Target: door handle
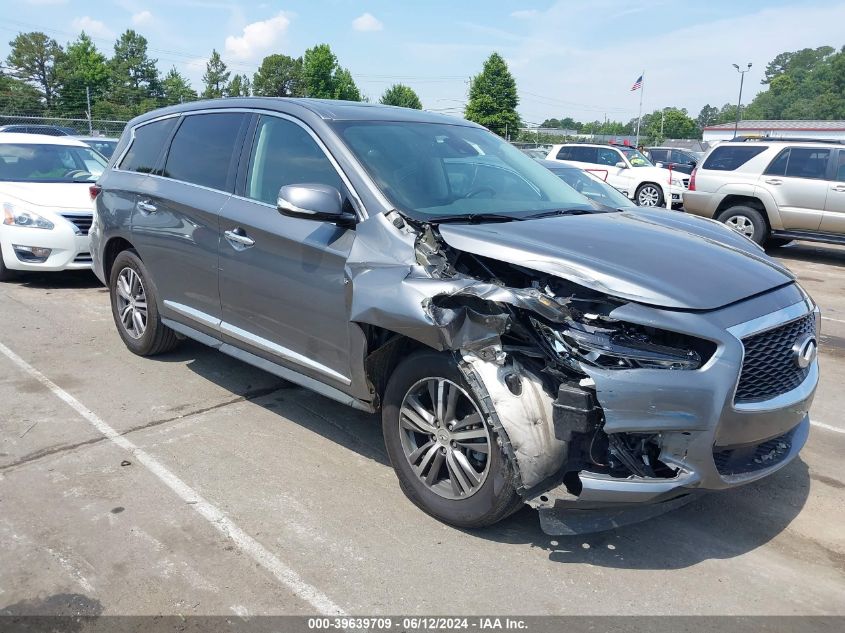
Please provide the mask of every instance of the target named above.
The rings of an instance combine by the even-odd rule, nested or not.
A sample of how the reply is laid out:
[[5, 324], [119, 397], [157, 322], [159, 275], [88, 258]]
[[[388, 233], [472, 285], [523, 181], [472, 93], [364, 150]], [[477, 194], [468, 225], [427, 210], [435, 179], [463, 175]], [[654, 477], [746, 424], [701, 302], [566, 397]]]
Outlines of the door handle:
[[832, 187], [832, 190], [838, 192], [845, 192], [845, 185], [836, 185]]
[[253, 239], [244, 234], [243, 230], [239, 228], [232, 230], [228, 230], [224, 232], [224, 236], [226, 239], [235, 250], [243, 250], [252, 246], [256, 243]]
[[767, 179], [764, 181], [768, 184], [775, 185], [780, 185], [782, 184], [782, 180], [778, 179]]
[[139, 200], [136, 204], [137, 209], [142, 213], [146, 215], [152, 214], [157, 212], [157, 207], [148, 200]]

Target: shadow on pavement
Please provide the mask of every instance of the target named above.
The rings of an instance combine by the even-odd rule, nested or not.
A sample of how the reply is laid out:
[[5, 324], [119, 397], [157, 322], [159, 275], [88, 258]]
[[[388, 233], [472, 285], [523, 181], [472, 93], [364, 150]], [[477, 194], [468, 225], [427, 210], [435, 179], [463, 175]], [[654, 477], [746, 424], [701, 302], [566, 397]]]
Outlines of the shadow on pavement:
[[793, 241], [785, 246], [766, 248], [767, 255], [788, 260], [795, 260], [823, 264], [845, 266], [845, 248], [834, 245], [821, 244], [810, 242]]
[[[486, 529], [466, 532], [473, 537], [501, 543], [526, 545], [546, 550], [550, 560], [565, 563], [585, 563], [603, 567], [641, 569], [671, 569], [688, 567], [709, 559], [727, 559], [741, 555], [760, 547], [780, 534], [799, 513], [807, 500], [810, 482], [807, 465], [800, 459], [766, 479], [737, 489], [704, 495], [686, 506], [650, 520], [605, 532], [579, 536], [548, 536], [541, 531], [536, 511], [526, 507], [501, 523]], [[383, 445], [379, 415], [360, 412], [318, 395], [196, 343], [186, 341], [179, 349], [155, 359], [164, 362], [184, 362], [192, 371], [274, 413], [386, 467], [390, 467]]]
[[69, 271], [42, 273], [26, 272], [20, 273], [11, 281], [6, 283], [21, 285], [25, 287], [39, 289], [64, 289], [87, 288], [100, 288], [106, 293], [106, 289], [90, 270], [81, 270], [77, 271]]

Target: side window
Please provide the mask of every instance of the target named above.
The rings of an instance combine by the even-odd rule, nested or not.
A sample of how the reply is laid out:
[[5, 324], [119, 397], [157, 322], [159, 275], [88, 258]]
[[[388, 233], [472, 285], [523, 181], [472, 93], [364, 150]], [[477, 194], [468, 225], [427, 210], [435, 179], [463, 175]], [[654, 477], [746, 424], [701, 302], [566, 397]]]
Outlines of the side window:
[[764, 173], [766, 175], [785, 176], [786, 174], [787, 164], [789, 159], [790, 149], [788, 148], [781, 151], [777, 156], [770, 164]]
[[185, 117], [173, 138], [162, 176], [215, 189], [228, 191], [233, 180], [233, 172], [231, 167], [235, 153], [239, 154], [241, 147], [241, 129], [249, 118], [243, 113], [224, 112], [208, 114], [190, 115]]
[[691, 155], [674, 150], [671, 153], [671, 162], [674, 164], [687, 165], [696, 161]]
[[136, 129], [134, 138], [128, 151], [118, 167], [123, 170], [144, 173], [150, 173], [155, 169], [157, 160], [177, 120], [176, 116], [175, 117], [143, 125]]
[[662, 162], [664, 163], [668, 162], [668, 150], [649, 150], [648, 155], [649, 159], [654, 163], [658, 162]]
[[557, 154], [556, 158], [560, 160], [575, 160], [572, 158], [573, 152], [571, 147], [562, 147]]
[[706, 170], [732, 171], [738, 168], [767, 149], [767, 146], [753, 145], [724, 145], [715, 148], [709, 155], [702, 168]]
[[834, 176], [834, 180], [841, 182], [845, 182], [845, 150], [839, 150], [838, 153], [837, 167]]
[[825, 179], [830, 155], [830, 149], [804, 148], [791, 148], [788, 161], [786, 167], [786, 176], [791, 177], [814, 179]]
[[622, 157], [615, 150], [606, 148], [598, 148], [598, 164], [609, 166], [615, 166], [617, 162], [624, 162]]
[[275, 205], [280, 187], [295, 184], [321, 184], [333, 186], [343, 193], [344, 189], [341, 179], [331, 162], [313, 138], [301, 126], [288, 120], [270, 116], [262, 116], [256, 130], [246, 185], [246, 197]]
[[597, 163], [597, 148], [593, 147], [572, 147], [572, 160], [580, 162], [593, 163], [593, 164]]

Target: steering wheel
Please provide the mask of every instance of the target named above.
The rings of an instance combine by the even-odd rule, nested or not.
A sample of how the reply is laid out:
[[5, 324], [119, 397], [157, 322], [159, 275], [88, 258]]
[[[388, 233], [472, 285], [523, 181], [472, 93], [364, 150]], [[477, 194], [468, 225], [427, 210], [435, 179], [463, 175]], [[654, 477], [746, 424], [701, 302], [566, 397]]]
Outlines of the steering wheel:
[[496, 193], [495, 189], [489, 186], [482, 186], [468, 192], [463, 197], [467, 199], [472, 198], [482, 193], [487, 192], [492, 195], [490, 197], [495, 197]]
[[79, 175], [89, 173], [84, 170], [80, 169], [75, 169], [69, 171], [63, 175], [63, 178], [74, 178]]

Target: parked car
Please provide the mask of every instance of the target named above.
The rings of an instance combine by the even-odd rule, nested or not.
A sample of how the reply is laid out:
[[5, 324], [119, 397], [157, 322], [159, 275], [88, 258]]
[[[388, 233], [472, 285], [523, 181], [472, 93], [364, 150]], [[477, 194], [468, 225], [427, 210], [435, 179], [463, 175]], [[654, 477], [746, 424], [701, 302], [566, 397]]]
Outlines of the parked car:
[[94, 149], [104, 156], [107, 159], [111, 157], [117, 145], [118, 139], [95, 136], [76, 136], [76, 138]]
[[559, 144], [552, 147], [547, 156], [548, 160], [562, 161], [577, 167], [606, 175], [606, 181], [643, 207], [666, 207], [666, 200], [671, 200], [671, 206], [679, 206], [682, 201], [682, 195], [688, 184], [688, 178], [683, 174], [672, 174], [666, 169], [656, 167], [641, 153], [633, 147], [592, 144]]
[[4, 218], [0, 226], [0, 282], [12, 279], [17, 271], [55, 271], [92, 268], [88, 232], [92, 221], [93, 205], [88, 190], [107, 164], [102, 156], [83, 143], [72, 138], [27, 134], [8, 133], [0, 135], [0, 199]]
[[657, 164], [665, 168], [669, 168], [673, 171], [690, 174], [698, 163], [699, 157], [694, 153], [690, 151], [675, 148], [665, 147], [647, 148], [644, 153], [652, 163]]
[[78, 133], [71, 128], [59, 126], [35, 124], [9, 124], [0, 126], [0, 132], [36, 134], [52, 136], [72, 136]]
[[548, 152], [547, 150], [540, 148], [522, 148], [521, 151], [531, 158], [538, 159], [544, 159]]
[[100, 178], [92, 236], [95, 274], [108, 285], [117, 332], [129, 350], [145, 357], [167, 352], [186, 336], [340, 402], [380, 415], [388, 455], [408, 499], [442, 521], [469, 528], [493, 524], [526, 503], [540, 510], [542, 527], [552, 533], [587, 510], [594, 528], [602, 509], [613, 509], [604, 527], [619, 525], [618, 507], [665, 510], [695, 491], [729, 488], [765, 477], [793, 460], [808, 437], [810, 404], [817, 384], [816, 338], [819, 311], [789, 271], [748, 240], [716, 222], [663, 211], [598, 209], [569, 185], [496, 135], [473, 123], [422, 111], [349, 102], [302, 99], [235, 98], [178, 105], [138, 116], [126, 128], [112, 162]]
[[795, 239], [834, 243], [845, 243], [845, 147], [842, 143], [794, 140], [759, 139], [754, 141], [724, 142], [711, 151], [701, 166], [692, 173], [689, 191], [684, 194], [684, 208], [689, 213], [719, 220], [759, 244], [779, 245]]
[[540, 160], [538, 162], [591, 201], [596, 204], [609, 208], [621, 210], [638, 208], [635, 204], [623, 194], [600, 178], [592, 173], [557, 161]]

